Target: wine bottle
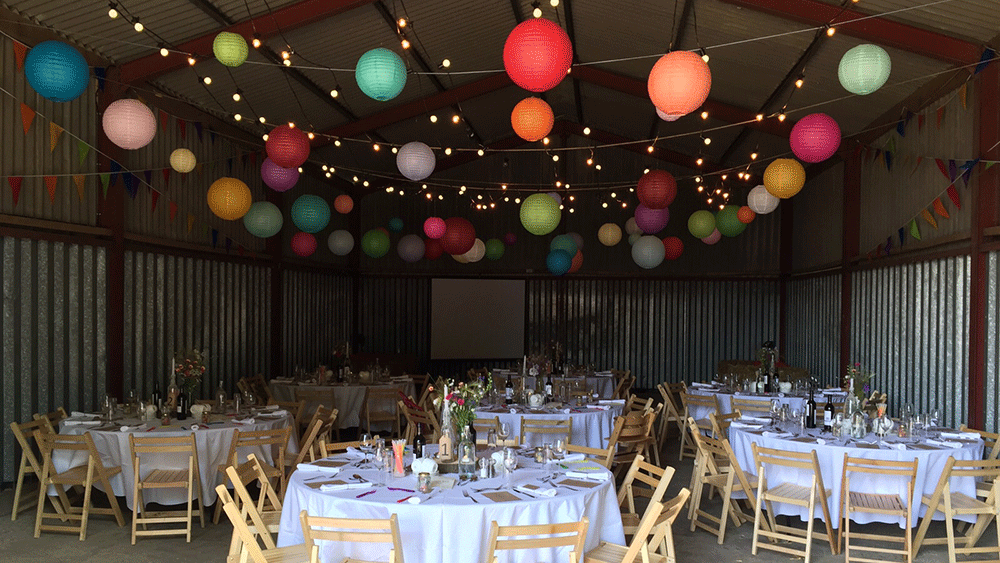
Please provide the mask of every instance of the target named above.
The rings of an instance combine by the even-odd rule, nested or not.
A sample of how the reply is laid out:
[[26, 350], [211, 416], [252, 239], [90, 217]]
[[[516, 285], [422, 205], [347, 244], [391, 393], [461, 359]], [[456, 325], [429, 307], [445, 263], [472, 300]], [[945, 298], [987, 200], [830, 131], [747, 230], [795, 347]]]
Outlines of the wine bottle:
[[816, 428], [816, 403], [814, 397], [814, 390], [810, 388], [809, 398], [805, 406], [805, 416], [806, 414], [805, 424], [807, 428]]
[[514, 388], [508, 373], [506, 377], [505, 388], [505, 404], [509, 405], [514, 402]]
[[188, 404], [188, 398], [186, 393], [182, 390], [178, 396], [177, 401], [176, 420], [184, 420], [187, 418]]
[[546, 399], [546, 402], [552, 402], [554, 398], [553, 395], [553, 386], [552, 375], [553, 374], [549, 373], [544, 387]]
[[426, 444], [426, 439], [423, 433], [422, 424], [418, 423], [413, 442], [413, 451], [415, 457], [424, 457], [424, 448]]
[[834, 413], [834, 409], [832, 401], [832, 395], [827, 395], [827, 402], [824, 408], [824, 422], [823, 431], [830, 431], [832, 428], [832, 422]]
[[764, 383], [764, 393], [771, 393], [772, 391], [771, 379], [765, 370], [763, 375]]
[[161, 394], [159, 386], [158, 381], [154, 381], [154, 384], [151, 397], [151, 403], [155, 405], [159, 405], [161, 398]]

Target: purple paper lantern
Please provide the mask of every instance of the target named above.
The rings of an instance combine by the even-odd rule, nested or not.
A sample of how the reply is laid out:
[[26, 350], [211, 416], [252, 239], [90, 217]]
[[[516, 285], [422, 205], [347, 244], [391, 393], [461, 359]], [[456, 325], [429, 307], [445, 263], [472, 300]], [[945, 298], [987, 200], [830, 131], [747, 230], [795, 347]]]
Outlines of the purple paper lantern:
[[799, 120], [793, 127], [790, 134], [790, 145], [793, 152], [799, 160], [810, 163], [816, 163], [826, 160], [835, 154], [841, 142], [841, 131], [836, 121], [828, 115], [821, 113], [815, 113], [806, 116]]
[[269, 158], [265, 158], [261, 167], [261, 176], [264, 183], [274, 190], [280, 192], [284, 192], [294, 187], [298, 180], [300, 175], [297, 168], [285, 168], [278, 165]]
[[701, 239], [705, 244], [712, 245], [716, 244], [721, 239], [722, 235], [718, 229], [714, 229], [712, 233], [705, 237]]
[[635, 221], [638, 228], [644, 233], [649, 234], [654, 234], [664, 229], [669, 221], [669, 209], [665, 207], [662, 209], [650, 209], [641, 203], [636, 207], [635, 216]]

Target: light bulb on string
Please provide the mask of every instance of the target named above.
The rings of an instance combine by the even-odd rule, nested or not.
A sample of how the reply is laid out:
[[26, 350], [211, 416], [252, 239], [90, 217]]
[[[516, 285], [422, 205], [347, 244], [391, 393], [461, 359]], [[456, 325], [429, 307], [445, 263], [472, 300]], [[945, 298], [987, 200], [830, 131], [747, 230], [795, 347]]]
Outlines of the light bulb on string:
[[606, 202], [602, 202], [602, 207], [606, 209], [608, 207], [608, 203]]
[[162, 47], [161, 46], [160, 51], [161, 56], [166, 57], [169, 55], [169, 52], [167, 48], [166, 47]]
[[703, 120], [707, 120], [709, 116], [709, 113], [706, 111], [702, 111], [700, 115]]
[[[393, 146], [391, 150], [391, 151], [393, 154], [397, 154], [398, 152], [398, 148], [394, 146]], [[310, 138], [312, 138], [311, 135]]]
[[252, 46], [255, 48], [259, 48], [261, 45], [261, 40], [259, 34], [255, 33], [254, 32], [252, 42]]
[[756, 160], [758, 156], [758, 153], [756, 152], [752, 152], [750, 156], [751, 160]]
[[315, 134], [311, 131], [307, 133], [307, 137], [311, 140], [312, 140], [315, 138]]
[[553, 162], [558, 162], [559, 160], [559, 155], [557, 154], [553, 154], [552, 157]]
[[454, 124], [456, 124], [460, 123], [461, 119], [460, 115], [456, 114], [454, 114], [451, 119]]
[[117, 5], [114, 3], [109, 3], [109, 7], [108, 14], [109, 18], [114, 19], [118, 18], [119, 14], [117, 10]]
[[404, 18], [399, 18], [397, 21], [397, 26], [401, 28], [405, 28], [407, 25], [407, 20]]
[[205, 85], [210, 85], [212, 84], [212, 80], [210, 76], [206, 76], [202, 78], [202, 80]]
[[755, 116], [755, 120], [758, 121], [758, 122], [763, 120], [764, 119], [764, 115], [760, 113]]
[[826, 33], [827, 37], [832, 37], [836, 32], [836, 28], [831, 26], [827, 28]]
[[451, 65], [451, 60], [446, 58], [442, 60], [441, 65], [441, 66], [445, 68], [449, 68]]
[[540, 2], [536, 1], [532, 3], [533, 9], [532, 13], [533, 17], [538, 18], [542, 17], [542, 11], [540, 7]]
[[588, 127], [584, 127], [582, 132], [583, 132], [584, 135], [588, 135], [589, 136], [591, 132], [591, 129]]
[[339, 90], [336, 88], [335, 88], [330, 91], [330, 96], [334, 98], [337, 98], [339, 95]]
[[543, 145], [547, 146], [548, 145], [550, 144], [550, 141], [548, 137], [544, 137], [542, 140]]
[[602, 168], [601, 164], [597, 164], [596, 163], [595, 168], [599, 172]]
[[242, 97], [241, 90], [237, 89], [235, 93], [232, 96], [233, 101], [236, 102], [240, 102]]
[[338, 139], [334, 141], [335, 148], [336, 147], [340, 147], [341, 145], [341, 141]]
[[450, 147], [446, 147], [444, 151], [445, 155], [450, 155], [452, 154], [452, 150]]
[[485, 155], [485, 151], [481, 148], [477, 151], [478, 156], [483, 156]]
[[436, 123], [438, 120], [437, 116], [433, 114], [429, 116], [429, 119], [431, 123]]
[[696, 165], [701, 166], [703, 163], [703, 159], [702, 157], [698, 157], [696, 160]]
[[404, 50], [409, 49], [411, 45], [408, 39], [404, 38], [401, 42], [401, 46]]
[[233, 115], [234, 120], [237, 121], [241, 121], [242, 119], [242, 118], [241, 114], [237, 113]]
[[142, 23], [140, 21], [136, 20], [133, 26], [135, 31], [139, 33], [141, 33], [144, 31], [144, 27]]
[[189, 66], [193, 66], [195, 65], [197, 61], [193, 56], [189, 56], [187, 60]]
[[370, 185], [369, 181], [366, 180], [362, 182], [362, 184], [364, 187], [368, 187]]

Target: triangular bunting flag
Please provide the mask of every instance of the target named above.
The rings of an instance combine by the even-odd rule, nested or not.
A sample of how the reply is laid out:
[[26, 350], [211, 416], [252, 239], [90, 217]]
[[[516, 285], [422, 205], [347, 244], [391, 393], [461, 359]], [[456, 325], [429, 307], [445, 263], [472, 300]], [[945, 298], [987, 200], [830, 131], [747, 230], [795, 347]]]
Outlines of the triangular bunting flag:
[[63, 128], [54, 122], [49, 122], [50, 142], [50, 152], [54, 151], [59, 139], [63, 132]]
[[106, 199], [107, 197], [107, 193], [110, 182], [110, 174], [106, 173], [100, 173], [99, 176], [102, 186], [103, 194], [103, 198]]
[[958, 93], [963, 109], [968, 109], [967, 98], [967, 88], [968, 82], [964, 82], [959, 89]]
[[890, 136], [890, 137], [884, 148], [885, 151], [895, 153], [896, 151], [896, 147], [895, 138]]
[[178, 207], [175, 201], [169, 201], [169, 216], [170, 222], [174, 221], [177, 215], [178, 211]]
[[953, 181], [957, 178], [958, 173], [957, 170], [957, 166], [955, 160], [949, 159], [948, 163], [948, 167], [949, 179]]
[[188, 214], [187, 221], [187, 230], [189, 234], [192, 231], [195, 219], [194, 215], [190, 214]]
[[938, 229], [938, 225], [936, 221], [930, 211], [925, 208], [921, 212], [922, 218], [926, 221], [936, 230]]
[[169, 125], [169, 114], [163, 110], [159, 110], [160, 124], [161, 122], [161, 129], [167, 130]]
[[876, 251], [876, 256], [881, 257], [883, 253], [883, 244], [880, 243], [877, 248]]
[[131, 198], [134, 199], [137, 195], [138, 188], [136, 184], [137, 178], [131, 173], [123, 173], [122, 175], [125, 185], [125, 189]]
[[959, 195], [954, 185], [951, 185], [947, 190], [947, 194], [950, 199], [957, 209], [961, 209], [961, 205]]
[[16, 207], [19, 200], [19, 196], [23, 179], [20, 177], [15, 177], [11, 176], [13, 177], [8, 177], [8, 182], [10, 186], [14, 205]]
[[898, 233], [899, 243], [901, 247], [906, 244], [905, 243], [905, 230], [902, 226], [898, 229]]
[[954, 179], [950, 177], [948, 172], [947, 167], [942, 159], [935, 159], [936, 164], [941, 172], [947, 179], [951, 180]]
[[103, 91], [105, 86], [106, 74], [106, 68], [102, 67], [95, 67], [94, 70], [95, 77], [97, 78], [98, 90]]
[[26, 56], [28, 50], [26, 45], [16, 40], [13, 40], [13, 45], [15, 56], [17, 68], [22, 71], [23, 71], [24, 64]]
[[215, 229], [211, 229], [211, 243], [213, 248], [217, 247], [219, 231]]
[[85, 142], [81, 140], [82, 141], [78, 141], [78, 155], [79, 163], [83, 165], [90, 151], [90, 145]]
[[959, 168], [964, 170], [962, 174], [962, 178], [966, 188], [968, 188], [969, 182], [971, 178], [972, 171], [974, 170], [976, 164], [981, 160], [978, 158], [974, 160], [968, 161]]
[[911, 219], [909, 229], [910, 236], [916, 240], [921, 240], [921, 236], [918, 225], [915, 219]]
[[112, 160], [110, 163], [111, 176], [110, 181], [111, 186], [117, 184], [118, 174], [122, 171], [122, 166], [116, 161]]
[[194, 122], [195, 129], [199, 140], [200, 141], [202, 140], [203, 128], [203, 124], [200, 122]]
[[151, 190], [151, 212], [155, 212], [160, 193], [154, 190]]
[[145, 170], [144, 173], [145, 182], [148, 186], [152, 187], [152, 171], [150, 170]]
[[21, 112], [22, 122], [24, 134], [27, 134], [30, 128], [34, 118], [36, 114], [35, 110], [34, 110], [25, 104], [21, 102]]
[[80, 174], [73, 176], [73, 180], [77, 188], [78, 194], [82, 203], [85, 198], [84, 194], [85, 186], [85, 176]]
[[892, 237], [890, 236], [886, 238], [886, 242], [884, 248], [887, 255], [890, 253], [893, 247]]
[[946, 108], [945, 106], [942, 106], [937, 109], [936, 114], [936, 128], [940, 129], [942, 120], [943, 120], [945, 114]]
[[905, 122], [901, 119], [897, 124], [896, 130], [898, 134], [902, 137], [905, 137]]
[[216, 133], [214, 130], [210, 130], [210, 139], [213, 144], [215, 143], [216, 139], [217, 138]]
[[934, 200], [933, 205], [934, 210], [936, 214], [944, 218], [951, 218], [943, 203], [939, 197]]
[[55, 196], [57, 184], [57, 177], [53, 176], [45, 176], [44, 180], [48, 193], [50, 197], [50, 202], [54, 204], [55, 200]]
[[926, 119], [926, 117], [924, 114], [920, 114], [919, 116], [918, 114], [918, 131], [922, 130], [923, 127]]
[[891, 172], [892, 169], [893, 153], [889, 152], [885, 152], [884, 157], [885, 163], [887, 170]]
[[171, 168], [164, 168], [162, 171], [164, 184], [168, 184], [171, 172]]
[[995, 51], [990, 48], [986, 48], [982, 54], [979, 62], [974, 70], [974, 74], [978, 74], [988, 66], [992, 61], [996, 55]]
[[178, 118], [177, 123], [180, 133], [182, 139], [186, 139], [186, 121]]

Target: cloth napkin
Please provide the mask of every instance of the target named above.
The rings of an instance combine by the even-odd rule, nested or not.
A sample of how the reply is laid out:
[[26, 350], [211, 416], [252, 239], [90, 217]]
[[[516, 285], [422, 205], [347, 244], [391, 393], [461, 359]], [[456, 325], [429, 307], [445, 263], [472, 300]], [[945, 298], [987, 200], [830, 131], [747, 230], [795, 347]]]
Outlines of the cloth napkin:
[[944, 439], [961, 440], [976, 440], [980, 439], [980, 434], [973, 432], [941, 432], [939, 436]]
[[585, 455], [581, 453], [573, 453], [575, 454], [570, 454], [563, 457], [562, 463], [567, 463], [585, 460]]
[[822, 389], [817, 392], [821, 394], [826, 393], [842, 393], [845, 391], [841, 388], [828, 388], [826, 389]]
[[121, 426], [120, 431], [122, 432], [137, 431], [135, 432], [147, 430], [151, 427], [144, 423], [137, 426], [129, 426], [127, 425]]
[[827, 441], [825, 439], [821, 438], [816, 438], [816, 443], [819, 445], [826, 445]]
[[568, 477], [582, 479], [588, 479], [602, 481], [607, 481], [609, 473], [605, 471], [595, 472], [572, 471], [568, 471], [564, 474]]
[[762, 429], [764, 424], [752, 424], [744, 423], [736, 421], [731, 422], [731, 427], [739, 428], [752, 429]]
[[252, 417], [249, 418], [243, 419], [235, 419], [234, 418], [233, 423], [240, 424], [254, 424], [256, 420]]
[[267, 405], [259, 408], [258, 410], [265, 411], [273, 411], [279, 409], [280, 405], [275, 404], [273, 405]]
[[791, 434], [784, 432], [773, 432], [765, 431], [762, 436], [769, 438], [786, 438], [791, 437]]
[[624, 406], [626, 400], [622, 399], [607, 399], [603, 400], [599, 400], [598, 403], [599, 405], [618, 406]]
[[602, 411], [610, 410], [611, 407], [608, 405], [603, 405], [597, 404], [599, 405], [590, 405], [589, 408], [596, 410], [604, 410]]
[[289, 415], [289, 411], [281, 409], [283, 410], [276, 410], [265, 413], [259, 413], [264, 414], [271, 418], [275, 418], [287, 416]]
[[72, 411], [69, 418], [84, 419], [90, 419], [92, 420], [99, 417], [100, 415], [87, 413], [79, 411]]
[[333, 475], [338, 473], [340, 469], [339, 467], [334, 467], [314, 465], [309, 463], [300, 463], [296, 466], [298, 470], [309, 472], [321, 472], [327, 474]]
[[739, 417], [739, 422], [744, 423], [761, 423], [766, 424], [771, 422], [771, 418], [748, 416], [743, 416]]
[[515, 486], [515, 490], [532, 497], [555, 497], [557, 492], [555, 488], [547, 488], [524, 485]]
[[690, 384], [691, 387], [700, 388], [715, 388], [715, 384], [710, 384], [698, 382], [694, 382]]
[[89, 419], [81, 420], [76, 420], [68, 418], [60, 422], [65, 426], [75, 425], [84, 426], [97, 426], [103, 423], [98, 420], [93, 420]]
[[612, 372], [608, 371], [601, 371], [595, 373], [595, 376], [600, 377], [611, 377], [613, 376]]
[[906, 444], [902, 443], [886, 443], [886, 446], [892, 449], [903, 451], [907, 450]]
[[929, 444], [934, 445], [941, 447], [946, 447], [956, 449], [960, 449], [964, 445], [958, 442], [945, 440], [939, 441], [931, 439], [927, 439], [925, 442]]
[[372, 487], [374, 485], [369, 482], [360, 482], [358, 483], [328, 484], [321, 485], [319, 489], [323, 492], [332, 492], [355, 489], [363, 489]]

